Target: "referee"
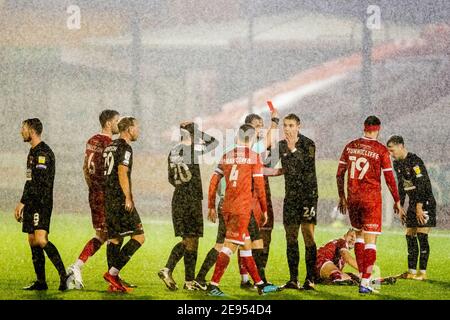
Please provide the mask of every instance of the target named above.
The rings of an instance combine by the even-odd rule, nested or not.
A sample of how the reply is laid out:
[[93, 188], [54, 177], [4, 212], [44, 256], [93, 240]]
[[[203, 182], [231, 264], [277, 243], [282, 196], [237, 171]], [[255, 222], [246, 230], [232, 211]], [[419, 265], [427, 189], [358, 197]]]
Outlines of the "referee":
[[67, 276], [63, 262], [57, 249], [48, 239], [48, 235], [50, 228], [50, 223], [53, 205], [53, 189], [55, 173], [55, 157], [52, 150], [46, 143], [41, 140], [41, 134], [43, 130], [43, 126], [41, 122], [37, 117], [23, 121], [21, 132], [24, 142], [30, 143], [31, 147], [27, 159], [26, 182], [24, 188], [22, 197], [15, 209], [15, 217], [18, 222], [22, 222], [22, 231], [28, 234], [28, 239], [31, 250], [33, 263], [37, 280], [28, 286], [23, 288], [25, 290], [47, 290], [48, 288], [46, 281], [45, 268], [45, 252], [59, 273], [60, 279], [59, 291], [67, 290], [66, 280]]
[[[405, 147], [403, 136], [393, 136], [388, 139], [387, 145], [390, 152], [394, 159], [393, 165], [397, 176], [399, 193], [402, 207], [408, 194], [409, 204], [406, 216], [401, 217], [403, 222], [406, 226], [406, 237], [408, 252], [408, 272], [403, 274], [404, 278], [418, 280], [427, 280], [426, 272], [430, 249], [428, 239], [428, 235], [430, 228], [436, 226], [436, 201], [433, 194], [430, 178], [423, 162], [417, 155], [408, 151]], [[417, 273], [417, 263], [419, 258], [419, 273]]]
[[[279, 149], [279, 155], [283, 169], [285, 181], [285, 195], [283, 209], [283, 222], [285, 230], [287, 245], [287, 257], [290, 274], [290, 280], [285, 284], [284, 288], [289, 289], [295, 289], [314, 290], [316, 256], [317, 252], [314, 237], [314, 230], [317, 220], [317, 211], [318, 193], [316, 172], [315, 165], [315, 145], [313, 141], [300, 133], [300, 120], [298, 116], [294, 114], [289, 114], [283, 120], [283, 130], [286, 138], [278, 143]], [[302, 233], [305, 245], [305, 258], [307, 273], [304, 284], [301, 288], [298, 279], [298, 267], [300, 258], [298, 240], [298, 236], [300, 228]]]

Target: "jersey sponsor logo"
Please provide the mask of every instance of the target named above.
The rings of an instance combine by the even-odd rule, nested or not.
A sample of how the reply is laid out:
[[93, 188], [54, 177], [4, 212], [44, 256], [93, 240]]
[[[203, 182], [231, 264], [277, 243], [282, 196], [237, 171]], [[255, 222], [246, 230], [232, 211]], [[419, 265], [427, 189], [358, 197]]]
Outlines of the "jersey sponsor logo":
[[413, 169], [416, 174], [416, 177], [422, 177], [421, 170], [420, 171], [420, 166], [416, 165], [418, 166], [414, 166]]
[[41, 169], [47, 169], [47, 166], [42, 164], [38, 164], [37, 166], [36, 164], [36, 168]]
[[38, 159], [38, 163], [41, 164], [45, 164], [46, 161], [45, 156], [39, 156]]

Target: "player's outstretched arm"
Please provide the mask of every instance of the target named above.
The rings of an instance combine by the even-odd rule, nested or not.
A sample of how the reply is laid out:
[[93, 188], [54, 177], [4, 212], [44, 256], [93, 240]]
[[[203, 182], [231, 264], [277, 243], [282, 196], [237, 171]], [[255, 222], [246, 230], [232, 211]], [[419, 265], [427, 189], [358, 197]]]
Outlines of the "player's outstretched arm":
[[[223, 174], [223, 170], [221, 165], [219, 164], [212, 175], [209, 186], [208, 195], [208, 208], [210, 213], [212, 209], [215, 211], [215, 209], [216, 195], [221, 178], [222, 180]], [[212, 222], [215, 222], [215, 218], [214, 221]]]
[[125, 196], [125, 209], [130, 212], [133, 210], [134, 206], [131, 190], [129, 181], [128, 176], [128, 172], [129, 168], [128, 167], [123, 165], [119, 165], [118, 167], [118, 171], [119, 183], [123, 192]]
[[339, 198], [339, 202], [338, 207], [339, 211], [343, 214], [346, 214], [347, 210], [347, 204], [345, 192], [345, 175], [347, 170], [346, 153], [346, 148], [345, 148], [341, 156], [338, 167], [336, 175], [336, 179]]
[[349, 250], [345, 249], [341, 249], [340, 253], [345, 263], [349, 265], [354, 269], [358, 271], [358, 267], [356, 259], [352, 256]]

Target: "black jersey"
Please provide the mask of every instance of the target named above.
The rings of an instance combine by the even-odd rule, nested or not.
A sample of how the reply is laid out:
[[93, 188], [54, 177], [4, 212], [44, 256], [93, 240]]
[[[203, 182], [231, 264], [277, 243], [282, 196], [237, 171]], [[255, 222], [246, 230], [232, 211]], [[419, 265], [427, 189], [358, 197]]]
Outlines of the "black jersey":
[[407, 194], [409, 198], [410, 205], [418, 203], [435, 203], [435, 199], [432, 190], [431, 182], [425, 166], [422, 160], [415, 154], [409, 152], [404, 160], [395, 160], [393, 163], [396, 174], [397, 175], [398, 187], [401, 199], [401, 203], [403, 206]]
[[318, 198], [318, 190], [315, 163], [315, 145], [312, 140], [303, 135], [299, 134], [294, 152], [291, 152], [288, 147], [287, 141], [283, 140], [279, 142], [279, 155], [284, 173], [286, 198], [295, 199], [313, 199]]
[[170, 152], [168, 158], [168, 181], [175, 187], [174, 196], [180, 199], [185, 198], [188, 200], [192, 199], [201, 200], [203, 199], [202, 181], [199, 163], [199, 157], [203, 154], [208, 153], [218, 146], [218, 141], [214, 138], [204, 133], [201, 133], [204, 141], [204, 143], [196, 143], [188, 145], [180, 143], [175, 146]]
[[49, 146], [43, 141], [30, 150], [27, 159], [26, 181], [21, 199], [21, 203], [27, 206], [38, 207], [51, 207], [53, 203], [53, 191], [55, 172], [55, 157], [53, 152]]
[[109, 146], [105, 148], [103, 153], [104, 163], [104, 175], [106, 176], [105, 195], [105, 201], [110, 204], [113, 203], [120, 205], [124, 204], [125, 196], [119, 182], [118, 168], [120, 164], [129, 168], [128, 172], [128, 176], [131, 192], [131, 176], [133, 161], [133, 153], [132, 148], [124, 139], [120, 138], [113, 141]]

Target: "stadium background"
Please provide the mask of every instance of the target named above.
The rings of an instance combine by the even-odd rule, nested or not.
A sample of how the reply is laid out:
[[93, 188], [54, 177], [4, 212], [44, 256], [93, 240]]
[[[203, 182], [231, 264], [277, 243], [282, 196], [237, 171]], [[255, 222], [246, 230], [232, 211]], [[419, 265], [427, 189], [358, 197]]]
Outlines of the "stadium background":
[[[372, 48], [370, 87], [364, 92], [361, 52], [364, 43], [361, 14], [370, 2], [360, 1], [204, 1], [129, 1], [125, 4], [109, 1], [76, 1], [81, 10], [81, 30], [69, 30], [66, 25], [68, 1], [4, 1], [0, 2], [0, 103], [1, 107], [0, 210], [11, 213], [22, 191], [28, 146], [22, 142], [19, 133], [21, 120], [35, 115], [44, 121], [44, 139], [53, 147], [57, 160], [55, 195], [55, 212], [86, 215], [88, 211], [86, 186], [81, 172], [85, 140], [98, 130], [98, 113], [104, 108], [114, 108], [125, 114], [134, 114], [142, 121], [142, 136], [135, 146], [134, 193], [141, 214], [157, 218], [169, 218], [172, 188], [167, 181], [166, 156], [173, 142], [172, 134], [181, 120], [192, 119], [201, 120], [205, 129], [234, 129], [249, 110], [261, 112], [267, 121], [268, 117], [265, 100], [272, 99], [282, 115], [292, 111], [299, 114], [304, 124], [304, 133], [316, 141], [320, 195], [319, 223], [332, 223], [335, 219], [336, 191], [334, 175], [340, 151], [349, 139], [359, 136], [361, 118], [370, 113], [378, 114], [383, 122], [382, 141], [395, 132], [404, 135], [409, 149], [423, 158], [429, 169], [438, 203], [438, 225], [442, 228], [450, 227], [450, 200], [449, 185], [450, 131], [448, 126], [450, 103], [450, 4], [444, 1], [376, 1], [381, 10], [381, 29], [371, 30]], [[276, 216], [279, 221], [283, 192], [283, 179], [271, 179]], [[389, 197], [385, 197], [385, 225], [399, 225], [392, 216]], [[209, 179], [212, 165], [202, 167], [205, 186]]]

